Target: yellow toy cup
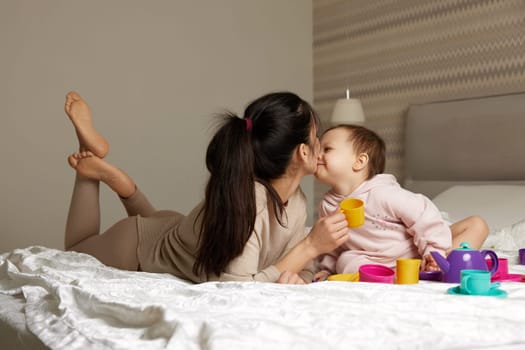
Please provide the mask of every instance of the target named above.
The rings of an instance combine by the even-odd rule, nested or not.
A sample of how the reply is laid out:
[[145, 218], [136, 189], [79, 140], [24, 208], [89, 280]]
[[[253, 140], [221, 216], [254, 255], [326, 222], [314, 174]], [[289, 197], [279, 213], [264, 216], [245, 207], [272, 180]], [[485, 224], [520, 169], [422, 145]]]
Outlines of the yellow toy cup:
[[358, 227], [364, 224], [365, 219], [364, 210], [364, 203], [362, 200], [355, 198], [349, 198], [341, 201], [340, 207], [342, 212], [345, 216], [348, 223], [348, 227]]
[[419, 281], [419, 272], [421, 261], [421, 259], [416, 259], [402, 258], [396, 260], [396, 284], [417, 284]]

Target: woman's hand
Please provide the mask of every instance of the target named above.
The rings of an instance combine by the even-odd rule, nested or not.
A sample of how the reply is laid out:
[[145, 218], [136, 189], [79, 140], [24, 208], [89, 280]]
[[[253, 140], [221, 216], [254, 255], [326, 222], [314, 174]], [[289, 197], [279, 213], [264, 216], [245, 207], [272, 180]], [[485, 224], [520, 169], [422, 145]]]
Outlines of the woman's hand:
[[344, 215], [340, 213], [336, 213], [331, 215], [321, 218], [314, 226], [306, 238], [302, 240], [294, 247], [279, 261], [275, 265], [282, 273], [278, 281], [280, 283], [292, 283], [287, 281], [292, 281], [296, 279], [288, 273], [298, 273], [312, 260], [321, 255], [332, 251], [349, 239], [348, 233], [347, 222]]
[[314, 225], [306, 239], [312, 250], [312, 254], [314, 257], [331, 252], [349, 239], [347, 223], [345, 216], [341, 212], [336, 212], [320, 219]]
[[314, 275], [314, 277], [313, 281], [316, 282], [325, 281], [331, 274], [330, 272], [325, 270], [322, 270], [318, 272]]
[[282, 273], [281, 274], [277, 282], [277, 283], [288, 284], [306, 284], [306, 283], [298, 274], [293, 272], [286, 271]]

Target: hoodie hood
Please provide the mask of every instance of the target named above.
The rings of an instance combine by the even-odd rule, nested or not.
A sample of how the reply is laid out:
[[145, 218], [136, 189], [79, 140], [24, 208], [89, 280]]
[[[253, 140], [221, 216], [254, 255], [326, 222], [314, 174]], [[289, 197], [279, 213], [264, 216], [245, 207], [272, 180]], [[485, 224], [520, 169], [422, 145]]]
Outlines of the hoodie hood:
[[385, 186], [393, 186], [400, 187], [400, 186], [396, 179], [393, 175], [389, 174], [378, 174], [371, 179], [364, 182], [353, 192], [347, 197], [354, 197], [362, 195], [370, 191], [375, 188]]

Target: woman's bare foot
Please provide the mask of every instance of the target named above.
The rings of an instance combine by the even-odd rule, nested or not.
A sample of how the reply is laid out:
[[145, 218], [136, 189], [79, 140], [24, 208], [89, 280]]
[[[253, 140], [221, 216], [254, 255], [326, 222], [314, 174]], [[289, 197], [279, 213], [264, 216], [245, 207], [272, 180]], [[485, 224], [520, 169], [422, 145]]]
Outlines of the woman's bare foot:
[[94, 128], [90, 109], [88, 105], [77, 92], [69, 92], [66, 96], [65, 111], [72, 122], [75, 128], [79, 142], [79, 147], [80, 151], [89, 151], [98, 157], [101, 158], [105, 157], [109, 149], [109, 144]]
[[120, 196], [124, 198], [130, 197], [136, 190], [136, 186], [132, 179], [128, 175], [118, 168], [112, 165], [88, 151], [74, 153], [68, 157], [68, 163], [73, 168], [82, 176], [95, 180], [101, 181], [105, 183]]

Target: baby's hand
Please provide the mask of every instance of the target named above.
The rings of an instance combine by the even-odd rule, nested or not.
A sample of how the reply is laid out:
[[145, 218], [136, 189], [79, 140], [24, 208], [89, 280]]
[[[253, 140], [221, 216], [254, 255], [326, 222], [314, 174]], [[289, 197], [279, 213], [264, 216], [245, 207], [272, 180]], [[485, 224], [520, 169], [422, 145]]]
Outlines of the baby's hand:
[[327, 277], [331, 274], [329, 271], [324, 270], [317, 272], [314, 276], [313, 282], [323, 281], [327, 279]]
[[429, 253], [428, 255], [424, 256], [422, 260], [421, 270], [424, 271], [439, 271], [440, 269], [439, 267], [433, 258]]

